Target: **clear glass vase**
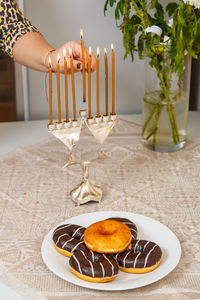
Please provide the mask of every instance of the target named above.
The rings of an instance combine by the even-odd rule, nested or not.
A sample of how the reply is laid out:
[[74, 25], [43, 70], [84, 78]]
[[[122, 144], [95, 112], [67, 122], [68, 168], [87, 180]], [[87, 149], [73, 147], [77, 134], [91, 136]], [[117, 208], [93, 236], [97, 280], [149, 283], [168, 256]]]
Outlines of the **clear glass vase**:
[[[145, 62], [145, 94], [143, 99], [142, 114], [142, 140], [145, 146], [153, 150], [161, 152], [171, 152], [179, 150], [183, 148], [186, 142], [187, 134], [187, 125], [188, 115], [189, 99], [190, 83], [191, 61], [191, 57], [186, 57], [185, 62], [185, 66], [182, 85], [180, 85], [177, 76], [170, 69], [170, 61], [163, 62], [163, 76], [158, 77], [156, 70], [150, 67], [148, 61]], [[166, 86], [162, 84], [160, 78], [164, 78], [164, 76], [170, 76], [169, 84], [166, 90], [163, 91]]]

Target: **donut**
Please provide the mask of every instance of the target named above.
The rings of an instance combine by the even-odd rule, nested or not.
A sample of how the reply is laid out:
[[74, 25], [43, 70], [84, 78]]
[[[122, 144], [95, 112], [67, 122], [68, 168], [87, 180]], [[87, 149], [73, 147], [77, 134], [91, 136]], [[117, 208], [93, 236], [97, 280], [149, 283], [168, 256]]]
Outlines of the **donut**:
[[119, 265], [119, 269], [122, 271], [130, 273], [144, 273], [152, 271], [158, 267], [160, 265], [162, 253], [161, 248], [155, 243], [150, 241], [144, 240], [136, 240], [132, 241], [132, 246], [131, 250], [127, 250], [122, 253], [118, 253], [114, 256], [117, 261]]
[[137, 228], [135, 224], [136, 223], [134, 223], [128, 219], [119, 217], [113, 217], [106, 219], [109, 220], [115, 220], [123, 223], [127, 225], [129, 228], [131, 232], [132, 238], [132, 240], [135, 240], [137, 237]]
[[130, 245], [132, 237], [129, 229], [128, 226], [121, 222], [114, 220], [105, 220], [94, 223], [87, 228], [86, 229], [84, 233], [84, 241], [87, 247], [88, 248], [93, 251], [100, 253], [118, 253], [124, 251]]
[[83, 239], [85, 228], [81, 226], [73, 224], [63, 224], [55, 229], [53, 233], [53, 242], [55, 247], [57, 251], [66, 256], [70, 257], [75, 250], [85, 250], [87, 249], [84, 243]]
[[112, 280], [117, 276], [119, 268], [118, 269], [118, 264], [117, 262], [112, 255], [96, 253], [88, 249], [88, 250], [84, 251], [80, 250], [76, 250], [70, 258], [69, 260], [69, 264], [71, 272], [78, 277], [86, 281], [95, 282], [107, 282]]

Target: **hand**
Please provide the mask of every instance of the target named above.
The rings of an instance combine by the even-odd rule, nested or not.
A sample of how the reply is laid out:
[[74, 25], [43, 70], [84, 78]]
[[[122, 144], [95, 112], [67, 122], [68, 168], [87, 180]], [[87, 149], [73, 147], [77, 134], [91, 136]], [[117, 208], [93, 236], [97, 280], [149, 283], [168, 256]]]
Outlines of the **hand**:
[[[51, 59], [52, 69], [55, 73], [56, 71], [57, 60], [58, 52], [60, 55], [60, 63], [59, 61], [60, 67], [60, 72], [64, 74], [64, 62], [63, 51], [64, 47], [66, 51], [66, 56], [68, 73], [71, 73], [69, 49], [71, 48], [72, 50], [73, 64], [74, 68], [74, 72], [81, 72], [82, 70], [82, 57], [81, 44], [75, 41], [71, 41], [64, 44], [64, 45], [52, 52], [48, 52], [45, 59], [45, 65], [48, 66], [49, 64], [49, 56]], [[96, 59], [94, 55], [92, 53], [91, 71], [94, 71], [96, 68]], [[88, 49], [85, 46], [85, 67], [87, 71], [87, 66], [89, 53]]]

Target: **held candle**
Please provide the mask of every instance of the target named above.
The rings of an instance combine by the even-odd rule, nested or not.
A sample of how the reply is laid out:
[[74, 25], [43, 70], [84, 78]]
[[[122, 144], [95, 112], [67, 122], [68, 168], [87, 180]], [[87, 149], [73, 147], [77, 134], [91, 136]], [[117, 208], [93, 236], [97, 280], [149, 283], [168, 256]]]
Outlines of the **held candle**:
[[49, 56], [49, 124], [53, 124], [52, 108], [52, 72], [51, 63], [51, 59]]
[[64, 62], [64, 66], [65, 82], [65, 101], [66, 117], [66, 122], [69, 122], [69, 117], [68, 102], [68, 84], [67, 71], [67, 67], [66, 52], [65, 47], [63, 51]]
[[112, 115], [113, 115], [117, 114], [115, 112], [115, 55], [114, 48], [113, 44], [111, 44], [112, 56]]
[[105, 68], [105, 110], [106, 110], [105, 114], [107, 117], [108, 113], [108, 68], [107, 55], [107, 51], [105, 47], [104, 52]]
[[58, 52], [57, 61], [57, 94], [58, 110], [58, 123], [61, 123], [62, 119], [61, 121], [61, 107], [60, 92], [60, 68], [59, 64], [60, 60], [60, 56]]
[[88, 108], [89, 116], [87, 117], [92, 118], [91, 111], [91, 51], [92, 53], [91, 47], [89, 47], [89, 51], [88, 66]]
[[100, 115], [99, 99], [99, 58], [100, 52], [99, 48], [97, 48], [97, 52], [96, 67], [96, 92], [97, 108], [97, 117], [101, 116]]
[[76, 106], [75, 91], [74, 73], [73, 63], [72, 50], [70, 47], [69, 51], [70, 59], [71, 75], [72, 90], [73, 102], [73, 109], [74, 121], [77, 121], [76, 114]]
[[80, 34], [81, 38], [81, 42], [82, 58], [82, 68], [83, 84], [83, 102], [86, 102], [86, 83], [85, 68], [85, 59], [84, 44], [83, 35], [83, 31], [81, 28]]

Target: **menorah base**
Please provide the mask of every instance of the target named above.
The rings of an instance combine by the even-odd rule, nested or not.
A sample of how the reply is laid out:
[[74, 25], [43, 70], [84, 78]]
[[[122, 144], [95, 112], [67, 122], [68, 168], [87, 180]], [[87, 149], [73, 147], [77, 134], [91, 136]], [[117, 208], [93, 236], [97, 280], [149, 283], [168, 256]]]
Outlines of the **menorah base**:
[[90, 201], [101, 202], [102, 196], [102, 189], [98, 186], [91, 184], [89, 180], [87, 179], [73, 189], [70, 193], [72, 199], [78, 206], [82, 204], [86, 203]]

